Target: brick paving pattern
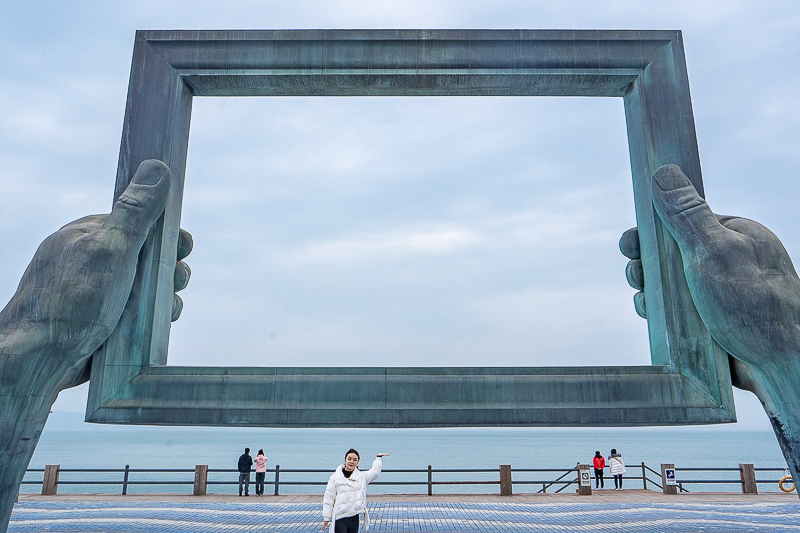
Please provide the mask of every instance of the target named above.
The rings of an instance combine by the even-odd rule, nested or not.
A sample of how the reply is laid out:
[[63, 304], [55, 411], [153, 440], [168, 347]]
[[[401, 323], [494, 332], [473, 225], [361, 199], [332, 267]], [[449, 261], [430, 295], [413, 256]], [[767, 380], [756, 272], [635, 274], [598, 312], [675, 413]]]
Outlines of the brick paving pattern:
[[[369, 503], [370, 532], [503, 532], [635, 532], [639, 533], [690, 532], [800, 532], [800, 501], [786, 503], [765, 502], [737, 503], [626, 503], [620, 502], [550, 503], [402, 502]], [[90, 533], [127, 532], [178, 533], [199, 532], [319, 532], [321, 525], [320, 505], [309, 503], [213, 502], [201, 503], [129, 502], [20, 502], [15, 505], [8, 533], [73, 532]]]

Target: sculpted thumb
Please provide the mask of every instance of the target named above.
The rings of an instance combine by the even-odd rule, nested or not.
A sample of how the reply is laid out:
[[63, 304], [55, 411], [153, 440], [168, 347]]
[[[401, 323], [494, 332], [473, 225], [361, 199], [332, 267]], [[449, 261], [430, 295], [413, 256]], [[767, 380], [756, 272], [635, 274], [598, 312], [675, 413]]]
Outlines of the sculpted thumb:
[[665, 226], [678, 244], [685, 259], [694, 255], [700, 250], [711, 247], [717, 238], [725, 233], [725, 229], [720, 223], [706, 202], [698, 193], [688, 178], [677, 165], [666, 165], [659, 168], [652, 177], [651, 197], [657, 213]]

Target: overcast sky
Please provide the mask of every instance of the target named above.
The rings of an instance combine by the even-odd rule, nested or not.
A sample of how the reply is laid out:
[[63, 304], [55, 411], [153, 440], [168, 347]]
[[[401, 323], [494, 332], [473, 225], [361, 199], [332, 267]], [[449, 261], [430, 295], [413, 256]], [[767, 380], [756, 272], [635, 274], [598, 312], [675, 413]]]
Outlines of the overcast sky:
[[[617, 242], [621, 233], [635, 224], [626, 134], [621, 98], [198, 98], [194, 100], [182, 224], [196, 239], [183, 316], [172, 328], [169, 364], [188, 365], [305, 366], [525, 366], [650, 364], [646, 325], [634, 311]], [[110, 211], [135, 29], [475, 28], [523, 29], [680, 29], [683, 33], [707, 200], [717, 213], [749, 217], [771, 227], [795, 259], [800, 258], [798, 223], [800, 102], [800, 6], [794, 1], [451, 1], [118, 1], [51, 2], [6, 0], [0, 11], [0, 301], [7, 302], [40, 241], [64, 224], [88, 214]], [[736, 393], [741, 427], [767, 427], [766, 418], [751, 394]], [[54, 409], [82, 411], [86, 386], [62, 394]]]

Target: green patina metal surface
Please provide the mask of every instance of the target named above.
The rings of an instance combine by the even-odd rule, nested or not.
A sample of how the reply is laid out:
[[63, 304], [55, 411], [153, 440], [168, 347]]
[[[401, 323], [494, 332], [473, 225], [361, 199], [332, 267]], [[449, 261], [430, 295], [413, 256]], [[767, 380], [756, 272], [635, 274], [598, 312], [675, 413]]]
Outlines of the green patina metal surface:
[[[650, 177], [663, 164], [679, 164], [702, 196], [702, 180], [681, 34], [677, 31], [423, 30], [312, 31], [140, 31], [136, 37], [115, 194], [120, 195], [140, 161], [151, 158], [166, 161], [174, 177], [167, 209], [143, 248], [131, 298], [113, 335], [94, 356], [86, 418], [93, 422], [178, 425], [369, 426], [387, 427], [524, 425], [529, 426], [698, 424], [735, 421], [727, 354], [711, 338], [692, 303], [675, 242], [653, 212]], [[244, 96], [277, 97], [287, 95], [437, 96], [454, 97], [476, 95], [617, 97], [624, 100], [642, 262], [647, 280], [646, 295], [652, 367], [504, 368], [216, 368], [167, 366], [167, 352], [191, 108], [193, 96]]]

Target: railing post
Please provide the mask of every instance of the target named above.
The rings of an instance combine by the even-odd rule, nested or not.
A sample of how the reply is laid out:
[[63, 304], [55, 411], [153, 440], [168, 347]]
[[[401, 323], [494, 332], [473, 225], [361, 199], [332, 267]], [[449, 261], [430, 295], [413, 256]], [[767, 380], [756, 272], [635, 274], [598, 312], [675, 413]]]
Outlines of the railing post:
[[513, 492], [511, 465], [499, 465], [500, 483], [500, 496], [511, 496]]
[[[673, 495], [678, 493], [678, 488], [676, 484], [676, 480], [674, 477], [675, 472], [675, 468], [674, 464], [667, 464], [661, 463], [661, 474], [662, 492], [665, 494], [669, 494]], [[667, 470], [671, 470], [673, 476], [670, 480], [667, 475]]]
[[579, 480], [578, 485], [578, 495], [592, 495], [591, 465], [587, 464], [578, 464], [577, 467]]
[[746, 494], [758, 494], [756, 478], [754, 466], [753, 464], [743, 464], [739, 464], [742, 487], [742, 492]]
[[275, 496], [279, 495], [279, 480], [280, 466], [276, 465], [275, 469], [274, 488], [274, 494]]
[[643, 486], [643, 490], [647, 490], [647, 475], [645, 462], [641, 462], [642, 476]]
[[208, 465], [196, 465], [194, 475], [194, 481], [193, 496], [203, 496], [207, 494], [208, 469]]
[[428, 464], [428, 495], [431, 496], [432, 494], [432, 487], [433, 483], [432, 478], [432, 466]]
[[42, 489], [41, 494], [44, 495], [57, 495], [57, 488], [60, 465], [46, 465], [43, 477]]
[[130, 465], [126, 464], [125, 466], [122, 487], [122, 495], [127, 495], [127, 491], [128, 483], [129, 479]]

